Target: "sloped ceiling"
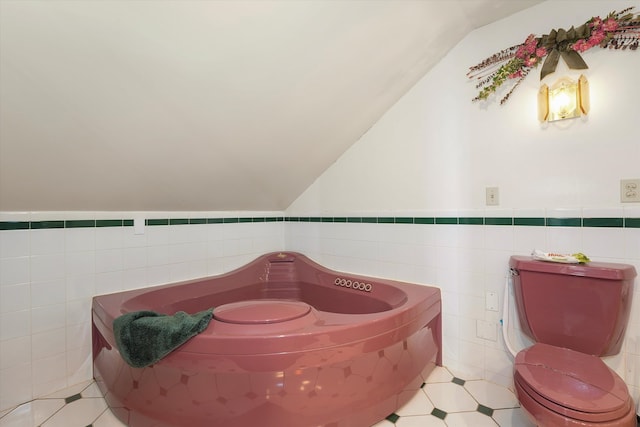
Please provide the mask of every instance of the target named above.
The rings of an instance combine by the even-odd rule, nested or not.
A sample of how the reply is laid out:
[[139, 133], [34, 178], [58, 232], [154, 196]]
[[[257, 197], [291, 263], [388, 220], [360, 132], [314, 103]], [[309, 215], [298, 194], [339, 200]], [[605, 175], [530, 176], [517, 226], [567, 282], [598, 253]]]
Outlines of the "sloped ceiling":
[[284, 210], [424, 74], [470, 31], [540, 2], [536, 0], [344, 0], [340, 1], [108, 0], [0, 0], [0, 211], [64, 210]]

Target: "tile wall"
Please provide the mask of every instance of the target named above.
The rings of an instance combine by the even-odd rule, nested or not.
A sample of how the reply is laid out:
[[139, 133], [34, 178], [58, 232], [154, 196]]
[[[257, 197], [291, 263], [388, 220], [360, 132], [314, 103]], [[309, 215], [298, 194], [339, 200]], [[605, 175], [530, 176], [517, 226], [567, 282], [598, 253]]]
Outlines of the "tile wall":
[[[108, 213], [104, 214], [64, 212], [58, 213], [16, 214], [0, 213], [0, 410], [91, 378], [90, 304], [92, 295], [108, 293], [221, 273], [240, 266], [266, 252], [282, 250], [284, 246], [284, 222], [281, 212], [219, 213], [209, 216], [205, 213], [192, 214], [186, 213]], [[134, 217], [143, 220], [143, 234], [135, 234]]]
[[[502, 305], [509, 256], [513, 254], [529, 255], [533, 249], [560, 252], [583, 252], [595, 261], [631, 263], [640, 273], [640, 206], [626, 208], [598, 209], [525, 209], [449, 211], [426, 213], [381, 214], [367, 213], [362, 216], [287, 217], [286, 248], [303, 252], [330, 268], [415, 282], [439, 285], [443, 294], [443, 309], [444, 363], [448, 367], [507, 386], [511, 385], [512, 357], [506, 349], [501, 333]], [[637, 401], [639, 396], [640, 376], [640, 287], [636, 287], [631, 319], [623, 353], [606, 360], [628, 383]], [[515, 326], [510, 332], [510, 343], [518, 350], [529, 344]], [[488, 293], [498, 294], [498, 312], [487, 308]]]
[[[286, 249], [298, 251], [333, 269], [439, 286], [443, 293], [444, 331], [444, 361], [448, 367], [507, 386], [511, 384], [512, 360], [501, 337], [500, 321], [508, 258], [513, 254], [529, 254], [534, 248], [562, 252], [584, 252], [594, 260], [631, 263], [640, 271], [640, 207], [601, 209], [517, 209], [422, 212], [393, 212], [314, 216], [284, 216], [282, 212], [209, 214], [205, 213], [122, 213], [96, 214], [76, 213], [0, 214], [0, 410], [91, 378], [90, 302], [93, 295], [221, 273], [239, 267], [262, 253]], [[606, 361], [626, 379], [637, 399], [640, 391], [640, 290], [635, 290], [631, 321], [623, 353]], [[509, 338], [517, 349], [527, 344], [516, 329]], [[498, 295], [498, 310], [487, 309], [487, 293]], [[144, 234], [135, 234], [134, 218], [144, 219]]]

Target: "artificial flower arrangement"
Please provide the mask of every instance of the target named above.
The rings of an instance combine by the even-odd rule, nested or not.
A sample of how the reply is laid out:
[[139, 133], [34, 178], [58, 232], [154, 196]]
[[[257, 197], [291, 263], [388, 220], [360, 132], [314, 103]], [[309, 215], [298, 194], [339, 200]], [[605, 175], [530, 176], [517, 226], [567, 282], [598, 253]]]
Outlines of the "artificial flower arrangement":
[[640, 14], [634, 15], [631, 7], [618, 12], [614, 11], [608, 14], [606, 18], [593, 17], [582, 25], [576, 28], [552, 30], [549, 34], [537, 37], [531, 33], [523, 43], [502, 50], [469, 69], [468, 78], [480, 80], [475, 87], [481, 90], [472, 101], [485, 100], [501, 86], [507, 82], [511, 83], [512, 87], [501, 100], [499, 104], [504, 104], [513, 92], [532, 69], [543, 63], [540, 80], [554, 71], [561, 56], [571, 69], [584, 69], [589, 68], [579, 54], [597, 46], [613, 49], [632, 50], [638, 49], [640, 40]]

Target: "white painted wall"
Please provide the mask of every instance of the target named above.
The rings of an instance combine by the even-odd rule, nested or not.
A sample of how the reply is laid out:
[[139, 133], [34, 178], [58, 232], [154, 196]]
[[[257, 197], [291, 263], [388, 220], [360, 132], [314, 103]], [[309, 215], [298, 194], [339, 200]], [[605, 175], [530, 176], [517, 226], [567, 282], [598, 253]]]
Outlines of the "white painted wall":
[[640, 93], [637, 77], [640, 66], [639, 51], [612, 51], [596, 48], [584, 53], [591, 90], [592, 110], [586, 118], [553, 123], [542, 127], [537, 120], [537, 91], [539, 87], [539, 70], [534, 70], [503, 107], [495, 100], [485, 103], [471, 103], [476, 92], [474, 83], [466, 78], [467, 69], [501, 49], [523, 42], [529, 33], [544, 34], [555, 28], [581, 24], [594, 15], [601, 15], [633, 5], [639, 13], [640, 1], [550, 1], [473, 32], [462, 41], [373, 127], [290, 206], [290, 213], [347, 212], [363, 210], [400, 210], [466, 208], [484, 207], [485, 186], [500, 186], [501, 207], [517, 208], [566, 207], [602, 207], [619, 206], [619, 179], [640, 177], [640, 147], [637, 128]]

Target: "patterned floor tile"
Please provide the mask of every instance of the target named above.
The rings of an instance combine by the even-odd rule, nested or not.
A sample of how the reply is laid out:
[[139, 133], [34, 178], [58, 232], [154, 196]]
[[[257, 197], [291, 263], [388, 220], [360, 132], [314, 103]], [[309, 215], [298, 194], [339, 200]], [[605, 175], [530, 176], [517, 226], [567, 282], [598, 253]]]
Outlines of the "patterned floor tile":
[[448, 414], [445, 420], [448, 426], [461, 427], [497, 427], [498, 425], [493, 419], [479, 412], [459, 412]]
[[468, 381], [464, 384], [464, 388], [480, 403], [486, 406], [494, 409], [513, 408], [518, 406], [518, 402], [514, 393], [504, 387], [492, 383], [487, 381], [476, 381]]
[[35, 400], [19, 406], [1, 418], [0, 419], [0, 427], [27, 427], [38, 426], [48, 419], [65, 406], [64, 399], [44, 399], [42, 400]]
[[465, 388], [451, 382], [449, 383], [441, 383], [425, 384], [424, 390], [435, 407], [448, 413], [464, 411], [475, 411], [478, 405], [478, 404], [473, 398], [465, 389]]

